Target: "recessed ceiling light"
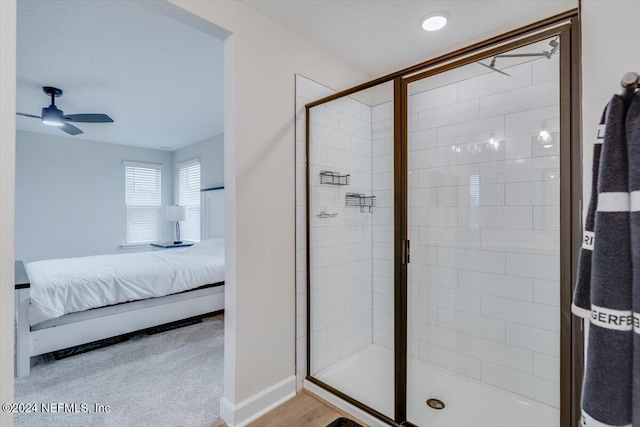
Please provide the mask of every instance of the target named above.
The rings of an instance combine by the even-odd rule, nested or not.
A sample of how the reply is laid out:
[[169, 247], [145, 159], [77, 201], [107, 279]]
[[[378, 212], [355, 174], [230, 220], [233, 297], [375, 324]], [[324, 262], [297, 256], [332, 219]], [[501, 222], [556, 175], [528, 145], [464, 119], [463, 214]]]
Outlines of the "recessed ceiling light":
[[424, 16], [421, 20], [421, 27], [426, 31], [430, 32], [439, 30], [445, 27], [448, 21], [448, 14], [444, 12], [434, 12]]

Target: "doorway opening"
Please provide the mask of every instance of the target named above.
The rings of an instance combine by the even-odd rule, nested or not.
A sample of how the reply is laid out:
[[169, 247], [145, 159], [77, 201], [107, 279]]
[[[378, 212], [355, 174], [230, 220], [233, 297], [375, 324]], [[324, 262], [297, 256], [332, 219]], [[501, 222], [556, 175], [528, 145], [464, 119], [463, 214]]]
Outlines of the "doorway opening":
[[[56, 1], [45, 4], [18, 3], [17, 112], [29, 114], [16, 117], [16, 256], [25, 278], [25, 286], [17, 290], [15, 401], [62, 402], [68, 406], [15, 417], [16, 425], [86, 424], [86, 410], [113, 423], [133, 424], [142, 404], [163, 423], [214, 423], [224, 387], [224, 213], [224, 106], [225, 42], [228, 33], [165, 2], [134, 3]], [[41, 113], [52, 101], [41, 94], [45, 86], [57, 87], [60, 97], [53, 97], [63, 119], [84, 133], [45, 125]], [[97, 123], [75, 113], [107, 113], [113, 122]]]

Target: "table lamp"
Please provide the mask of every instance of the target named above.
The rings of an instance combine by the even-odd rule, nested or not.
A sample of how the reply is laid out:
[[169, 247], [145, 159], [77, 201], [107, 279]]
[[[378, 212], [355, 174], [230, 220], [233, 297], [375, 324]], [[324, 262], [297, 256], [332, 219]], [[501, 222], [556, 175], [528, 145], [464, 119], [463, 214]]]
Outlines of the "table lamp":
[[187, 218], [187, 210], [186, 206], [181, 206], [175, 205], [177, 206], [166, 206], [166, 221], [176, 221], [176, 238], [173, 244], [179, 244], [183, 242], [180, 239], [180, 228], [179, 221], [185, 221]]

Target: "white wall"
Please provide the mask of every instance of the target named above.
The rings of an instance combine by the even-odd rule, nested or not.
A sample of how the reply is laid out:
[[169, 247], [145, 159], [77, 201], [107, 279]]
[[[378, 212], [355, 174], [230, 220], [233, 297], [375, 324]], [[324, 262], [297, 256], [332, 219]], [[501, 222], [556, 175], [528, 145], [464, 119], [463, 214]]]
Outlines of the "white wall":
[[274, 402], [272, 397], [285, 398], [295, 391], [295, 177], [295, 74], [300, 73], [337, 89], [343, 89], [364, 81], [369, 77], [237, 1], [176, 1], [171, 2], [233, 33], [225, 42], [225, 186], [227, 190], [226, 217], [226, 250], [225, 389], [221, 412], [229, 423], [238, 423]]
[[201, 189], [222, 186], [224, 186], [224, 135], [222, 134], [188, 146], [173, 152], [174, 188], [174, 201], [177, 202], [178, 198], [178, 183], [177, 168], [179, 163], [196, 158], [200, 158], [201, 172]]
[[583, 179], [583, 206], [587, 206], [590, 197], [592, 175], [591, 171], [593, 144], [602, 111], [613, 95], [621, 92], [620, 80], [625, 73], [632, 71], [640, 74], [640, 0], [582, 0], [581, 12], [582, 26], [582, 97]]
[[[173, 204], [173, 152], [117, 145], [61, 136], [53, 136], [29, 132], [18, 131], [16, 135], [16, 186], [15, 257], [26, 262], [45, 259], [116, 253], [126, 241], [125, 183], [123, 160], [162, 164], [162, 205]], [[171, 239], [173, 229], [170, 223], [163, 221], [162, 228], [163, 241]]]
[[[15, 114], [16, 72], [16, 1], [0, 1], [0, 402], [13, 402], [14, 389], [13, 385], [14, 367], [13, 359], [14, 339], [13, 314], [14, 286], [14, 184], [15, 160]], [[0, 425], [9, 426], [13, 425], [13, 414], [1, 412], [0, 417]]]

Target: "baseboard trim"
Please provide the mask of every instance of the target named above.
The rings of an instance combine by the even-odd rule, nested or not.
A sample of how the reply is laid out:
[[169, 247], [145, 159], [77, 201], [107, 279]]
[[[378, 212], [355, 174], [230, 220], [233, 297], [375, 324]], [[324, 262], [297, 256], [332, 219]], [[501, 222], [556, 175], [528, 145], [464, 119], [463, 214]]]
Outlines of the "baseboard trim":
[[220, 414], [222, 419], [226, 422], [229, 427], [243, 427], [290, 399], [296, 395], [296, 376], [293, 375], [285, 379], [252, 396], [236, 405], [232, 404], [229, 400], [223, 397], [220, 402]]
[[341, 399], [333, 394], [313, 383], [304, 379], [303, 386], [304, 389], [328, 402], [334, 406], [368, 425], [372, 427], [389, 427], [388, 424], [351, 404]]

